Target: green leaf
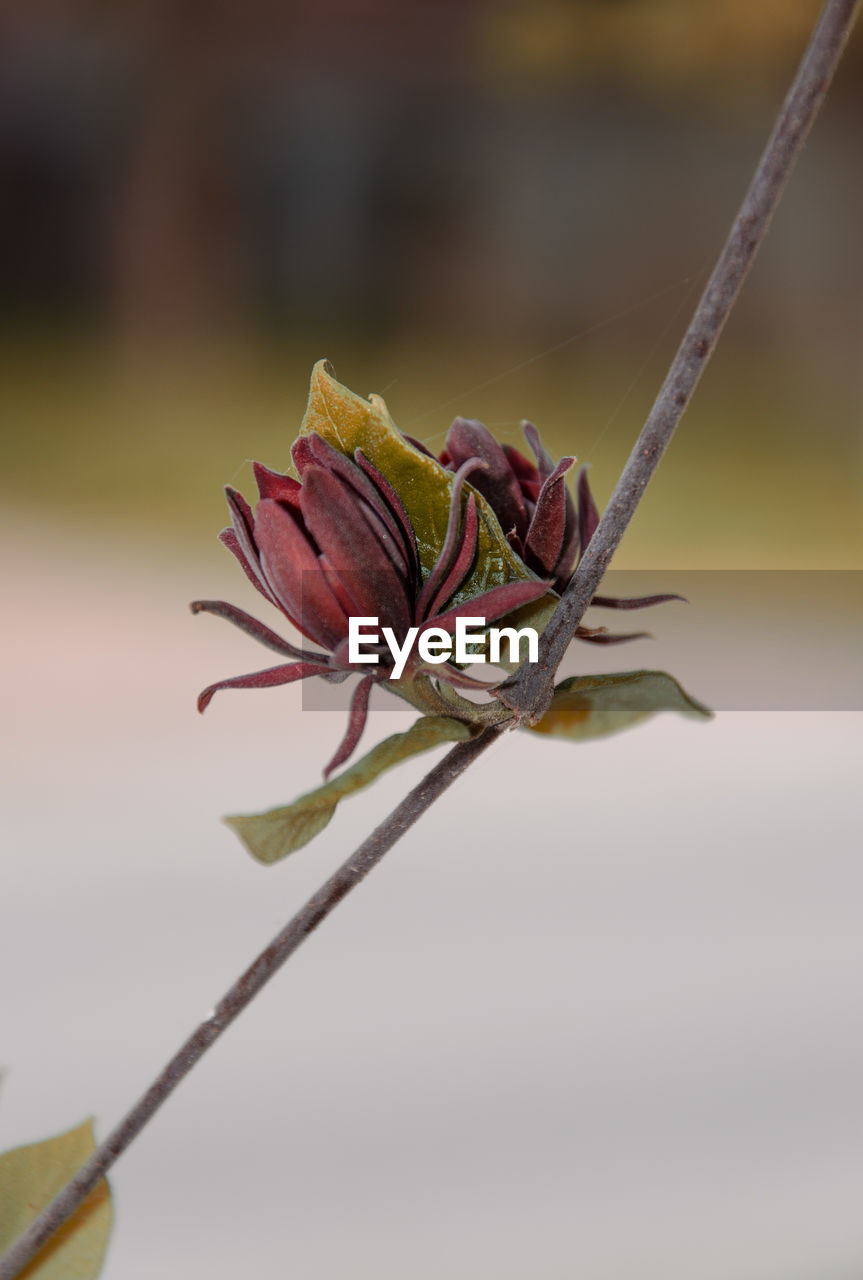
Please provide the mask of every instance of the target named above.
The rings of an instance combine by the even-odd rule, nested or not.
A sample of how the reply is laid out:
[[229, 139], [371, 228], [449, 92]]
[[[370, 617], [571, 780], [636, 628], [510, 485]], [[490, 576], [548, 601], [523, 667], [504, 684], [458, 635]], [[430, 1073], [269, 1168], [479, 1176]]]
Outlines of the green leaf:
[[[0, 1256], [4, 1253], [30, 1225], [38, 1214], [71, 1179], [95, 1149], [91, 1120], [52, 1139], [12, 1150], [0, 1155]], [[108, 1183], [103, 1179], [85, 1201], [20, 1274], [20, 1280], [93, 1280], [100, 1272], [112, 1223], [112, 1208]]]
[[[452, 474], [409, 442], [397, 429], [382, 398], [373, 395], [367, 402], [331, 377], [324, 360], [316, 363], [311, 376], [309, 401], [299, 434], [317, 433], [350, 458], [358, 446], [397, 491], [414, 529], [423, 573], [427, 576], [437, 560], [445, 540], [452, 489]], [[461, 604], [496, 586], [515, 580], [533, 580], [535, 576], [511, 549], [491, 508], [482, 496], [474, 490], [479, 516], [478, 543], [474, 571], [453, 598], [453, 605]], [[545, 597], [527, 610], [545, 610]], [[525, 614], [519, 625], [538, 625]], [[554, 604], [557, 597], [550, 594], [548, 598]]]
[[380, 774], [412, 756], [433, 748], [443, 743], [467, 740], [474, 732], [469, 725], [450, 717], [423, 716], [405, 732], [393, 735], [376, 746], [364, 757], [333, 779], [289, 805], [256, 815], [229, 816], [224, 820], [237, 834], [255, 858], [265, 864], [274, 863], [303, 846], [328, 825], [340, 800], [374, 781]]
[[556, 687], [551, 706], [539, 723], [529, 727], [535, 732], [577, 740], [584, 740], [614, 733], [631, 726], [660, 711], [668, 710], [695, 717], [710, 717], [713, 713], [686, 693], [670, 675], [656, 671], [637, 671], [612, 674], [572, 677], [563, 681]]

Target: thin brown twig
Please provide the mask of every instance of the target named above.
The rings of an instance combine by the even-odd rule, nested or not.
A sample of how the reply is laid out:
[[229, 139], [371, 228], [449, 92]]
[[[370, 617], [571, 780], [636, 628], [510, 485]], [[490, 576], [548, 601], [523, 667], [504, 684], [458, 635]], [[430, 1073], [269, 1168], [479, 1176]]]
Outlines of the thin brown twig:
[[496, 695], [521, 719], [533, 724], [543, 716], [552, 698], [555, 673], [688, 404], [747, 275], [832, 78], [853, 23], [857, 0], [827, 0], [722, 252], [651, 411], [590, 542], [540, 640], [537, 663], [524, 663]]
[[[608, 507], [542, 638], [538, 664], [525, 664], [508, 684], [507, 703], [519, 719], [536, 720], [547, 706], [558, 664], [678, 423], [735, 300], [829, 84], [852, 25], [857, 0], [826, 0], [818, 23], [732, 231], [647, 422], [617, 484]], [[0, 1280], [12, 1280], [76, 1209], [206, 1051], [301, 944], [448, 787], [499, 736], [500, 729], [487, 729], [469, 742], [456, 744], [311, 898], [242, 975], [168, 1063], [149, 1089], [62, 1191], [0, 1259]]]

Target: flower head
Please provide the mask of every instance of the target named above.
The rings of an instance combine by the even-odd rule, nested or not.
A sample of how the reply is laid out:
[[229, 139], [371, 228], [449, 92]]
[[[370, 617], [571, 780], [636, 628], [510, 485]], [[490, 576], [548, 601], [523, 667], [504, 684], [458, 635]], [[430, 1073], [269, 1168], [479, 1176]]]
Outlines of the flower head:
[[[363, 731], [372, 683], [387, 678], [393, 669], [384, 648], [373, 675], [349, 662], [349, 619], [353, 616], [375, 616], [402, 646], [412, 629], [439, 628], [452, 635], [459, 617], [478, 615], [491, 622], [547, 594], [549, 583], [532, 577], [503, 583], [455, 606], [450, 602], [469, 577], [477, 553], [478, 519], [475, 495], [464, 496], [465, 478], [488, 465], [478, 456], [465, 457], [454, 470], [446, 535], [436, 562], [424, 577], [413, 528], [401, 500], [386, 478], [357, 447], [349, 458], [313, 431], [297, 439], [291, 452], [298, 479], [253, 464], [260, 497], [254, 511], [236, 490], [226, 489], [232, 524], [219, 535], [259, 592], [320, 650], [298, 649], [240, 609], [221, 601], [196, 601], [191, 608], [222, 616], [292, 662], [215, 683], [201, 693], [198, 706], [202, 712], [219, 689], [272, 687], [317, 675], [339, 681], [355, 670], [363, 675], [352, 701], [347, 734], [325, 773], [347, 760]], [[450, 662], [434, 666], [433, 677], [456, 687], [477, 684]], [[429, 675], [414, 647], [400, 681], [410, 684]]]
[[[529, 421], [522, 422], [523, 433], [535, 457], [534, 464], [513, 446], [500, 444], [480, 421], [457, 417], [450, 426], [439, 461], [453, 470], [463, 465], [468, 457], [480, 458], [486, 467], [471, 476], [471, 485], [484, 496], [495, 513], [508, 542], [531, 570], [552, 580], [554, 589], [562, 594], [578, 560], [586, 550], [599, 522], [599, 513], [590, 490], [585, 465], [577, 473], [577, 506], [567, 488], [565, 478], [576, 459], [568, 455], [555, 463], [543, 445], [537, 428]], [[681, 597], [665, 594], [646, 597], [628, 598], [594, 595], [592, 605], [617, 609], [635, 609]], [[610, 644], [641, 638], [647, 633], [609, 633], [606, 628], [578, 626], [575, 638], [597, 644]]]
[[589, 490], [585, 467], [580, 470], [578, 482], [578, 511], [563, 478], [576, 461], [568, 455], [555, 464], [542, 443], [537, 428], [530, 422], [523, 423], [523, 431], [537, 461], [533, 463], [511, 445], [501, 445], [481, 422], [458, 417], [451, 424], [440, 460], [445, 466], [456, 469], [470, 457], [480, 458], [486, 464], [484, 470], [473, 477], [471, 483], [491, 505], [511, 546], [532, 570], [553, 580], [556, 590], [562, 591], [573, 569], [578, 551], [586, 546], [598, 521], [598, 513]]

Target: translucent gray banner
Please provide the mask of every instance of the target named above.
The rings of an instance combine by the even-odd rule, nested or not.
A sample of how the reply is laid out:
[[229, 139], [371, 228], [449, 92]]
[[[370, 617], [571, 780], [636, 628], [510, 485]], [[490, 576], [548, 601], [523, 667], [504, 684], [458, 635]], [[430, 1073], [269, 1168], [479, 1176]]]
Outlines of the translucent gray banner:
[[[646, 631], [650, 636], [624, 643], [600, 645], [574, 640], [559, 672], [561, 677], [643, 669], [664, 670], [676, 678], [691, 695], [715, 710], [816, 711], [863, 710], [863, 665], [861, 659], [863, 628], [863, 571], [849, 570], [625, 570], [609, 572], [603, 581], [600, 595], [627, 598], [672, 593], [686, 598], [632, 611], [591, 607], [583, 625], [614, 633]], [[339, 685], [312, 678], [303, 682], [303, 708], [310, 710], [346, 710], [356, 681], [353, 676]], [[479, 663], [470, 672], [482, 679], [493, 680], [496, 669]], [[386, 698], [387, 709], [413, 711], [402, 699]]]

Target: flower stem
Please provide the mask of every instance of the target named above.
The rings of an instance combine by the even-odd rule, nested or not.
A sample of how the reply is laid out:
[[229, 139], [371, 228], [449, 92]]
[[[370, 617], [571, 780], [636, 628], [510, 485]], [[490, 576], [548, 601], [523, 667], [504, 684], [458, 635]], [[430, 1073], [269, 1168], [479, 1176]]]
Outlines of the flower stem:
[[[655, 404], [590, 543], [541, 640], [538, 664], [525, 664], [506, 686], [506, 703], [521, 720], [536, 721], [549, 703], [556, 669], [678, 423], [735, 300], [829, 84], [853, 22], [856, 0], [826, 0], [818, 23], [732, 231]], [[170, 1061], [149, 1089], [62, 1191], [0, 1259], [0, 1280], [12, 1280], [76, 1209], [206, 1051], [301, 944], [448, 787], [499, 736], [500, 729], [484, 729], [475, 739], [455, 745], [311, 898], [241, 976]]]
[[543, 716], [551, 700], [556, 671], [687, 406], [746, 277], [830, 83], [853, 23], [857, 0], [827, 0], [724, 247], [647, 420], [635, 444], [595, 532], [540, 639], [537, 663], [524, 664], [495, 694], [520, 719], [533, 724]]

